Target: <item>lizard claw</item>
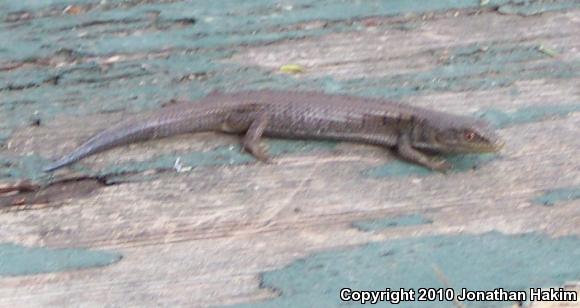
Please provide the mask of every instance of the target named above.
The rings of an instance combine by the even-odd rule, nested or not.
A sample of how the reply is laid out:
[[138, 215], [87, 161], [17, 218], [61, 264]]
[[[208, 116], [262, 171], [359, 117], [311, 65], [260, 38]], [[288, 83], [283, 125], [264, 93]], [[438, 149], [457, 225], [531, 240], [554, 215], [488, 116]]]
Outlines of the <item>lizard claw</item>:
[[272, 160], [266, 152], [264, 146], [263, 146], [259, 144], [254, 143], [250, 144], [244, 144], [243, 147], [244, 150], [249, 153], [255, 158], [260, 161], [264, 163], [272, 163]]
[[452, 165], [444, 160], [432, 160], [430, 165], [429, 168], [442, 173], [447, 173], [448, 170], [451, 169]]

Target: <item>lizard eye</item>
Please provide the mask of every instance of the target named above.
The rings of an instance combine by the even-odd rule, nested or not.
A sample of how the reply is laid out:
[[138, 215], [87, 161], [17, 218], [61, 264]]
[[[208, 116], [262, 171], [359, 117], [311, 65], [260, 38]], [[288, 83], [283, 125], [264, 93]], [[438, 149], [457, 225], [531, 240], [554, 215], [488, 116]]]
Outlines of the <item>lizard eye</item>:
[[468, 141], [472, 141], [475, 137], [475, 133], [471, 131], [468, 131], [464, 132], [464, 139]]

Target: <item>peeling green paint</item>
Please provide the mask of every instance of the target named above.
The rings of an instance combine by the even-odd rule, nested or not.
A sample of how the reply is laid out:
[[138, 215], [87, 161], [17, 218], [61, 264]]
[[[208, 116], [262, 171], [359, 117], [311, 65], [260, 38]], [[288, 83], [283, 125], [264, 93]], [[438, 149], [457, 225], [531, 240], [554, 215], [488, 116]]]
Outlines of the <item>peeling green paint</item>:
[[[447, 288], [438, 272], [442, 273], [450, 286], [458, 292], [461, 287], [471, 290], [492, 290], [499, 288], [528, 291], [532, 287], [554, 287], [580, 278], [580, 239], [576, 237], [565, 237], [553, 238], [540, 234], [508, 235], [490, 233], [479, 235], [434, 236], [403, 239], [372, 243], [352, 249], [317, 253], [297, 261], [282, 269], [264, 273], [261, 286], [279, 291], [279, 296], [271, 300], [236, 306], [241, 307], [294, 307], [301, 303], [316, 307], [360, 306], [357, 302], [340, 302], [339, 290], [347, 287], [353, 290], [378, 290], [406, 288]], [[402, 307], [453, 307], [453, 302], [401, 302]], [[515, 303], [506, 302], [462, 302], [468, 307], [506, 307]]]
[[[484, 90], [511, 86], [518, 80], [531, 80], [551, 78], [558, 79], [567, 79], [580, 77], [580, 61], [559, 62], [555, 60], [548, 63], [531, 63], [523, 61], [509, 62], [502, 62], [500, 57], [495, 63], [457, 63], [451, 62], [434, 68], [428, 71], [400, 74], [395, 74], [369, 80], [362, 78], [343, 81], [343, 89], [347, 89], [350, 93], [397, 98], [431, 92], [448, 91], [457, 91]], [[549, 57], [538, 51], [536, 46], [527, 50], [539, 57]]]
[[362, 231], [378, 231], [394, 227], [414, 226], [416, 225], [431, 224], [432, 220], [425, 218], [422, 214], [416, 213], [397, 217], [390, 217], [378, 219], [359, 221], [354, 222], [353, 225], [356, 228]]
[[447, 65], [454, 64], [486, 64], [493, 65], [492, 68], [496, 68], [497, 64], [516, 62], [538, 60], [546, 57], [545, 55], [538, 51], [535, 45], [529, 46], [511, 43], [504, 43], [502, 44], [496, 43], [492, 45], [485, 45], [478, 43], [456, 48], [449, 51], [450, 55], [444, 63]]
[[561, 188], [550, 190], [545, 192], [540, 196], [532, 200], [533, 203], [542, 205], [547, 206], [552, 206], [556, 204], [580, 199], [580, 187], [569, 187], [567, 188]]
[[564, 10], [577, 8], [578, 3], [571, 2], [565, 1], [552, 1], [548, 2], [544, 1], [540, 2], [534, 2], [527, 0], [521, 0], [517, 1], [513, 1], [510, 3], [502, 5], [498, 7], [498, 12], [504, 14], [515, 14], [525, 16], [530, 16], [552, 11]]
[[[250, 154], [244, 153], [238, 143], [228, 146], [222, 146], [206, 152], [196, 152], [184, 153], [177, 155], [160, 155], [148, 161], [138, 162], [134, 162], [111, 166], [103, 170], [97, 171], [97, 175], [110, 175], [140, 172], [152, 169], [167, 169], [186, 170], [197, 167], [219, 165], [237, 165], [250, 163], [256, 161]], [[336, 142], [326, 141], [300, 141], [278, 140], [270, 140], [267, 142], [268, 148], [268, 153], [273, 156], [297, 153], [305, 153], [315, 151], [332, 149], [336, 146]]]
[[122, 258], [121, 254], [114, 252], [100, 251], [77, 248], [72, 248], [56, 249], [41, 247], [27, 247], [10, 243], [4, 243], [0, 245], [0, 276], [12, 276], [27, 275], [74, 270], [106, 266], [117, 262]]
[[485, 110], [476, 114], [476, 116], [486, 119], [496, 127], [501, 128], [538, 121], [549, 118], [558, 118], [565, 117], [574, 112], [580, 112], [580, 104], [568, 104], [564, 105], [529, 106], [527, 106], [512, 112], [506, 112], [494, 109]]
[[[61, 48], [69, 48], [84, 52], [98, 52], [102, 54], [132, 51], [157, 49], [161, 46], [170, 46], [180, 48], [212, 48], [252, 43], [257, 41], [264, 42], [289, 38], [288, 34], [294, 31], [282, 31], [285, 26], [317, 20], [337, 21], [372, 16], [395, 16], [403, 14], [419, 13], [457, 9], [478, 8], [479, 0], [444, 0], [427, 2], [420, 0], [371, 1], [359, 2], [324, 0], [320, 1], [304, 0], [286, 1], [282, 4], [259, 0], [218, 0], [193, 4], [184, 2], [164, 3], [149, 3], [137, 5], [125, 4], [120, 1], [111, 1], [103, 6], [97, 1], [86, 1], [92, 7], [88, 12], [77, 15], [61, 16], [53, 12], [60, 12], [69, 4], [83, 5], [83, 2], [47, 2], [42, 5], [36, 1], [23, 3], [10, 1], [0, 3], [2, 20], [10, 20], [20, 11], [34, 10], [28, 26], [12, 27], [12, 37], [6, 31], [0, 32], [0, 38], [7, 43], [2, 57], [9, 59], [23, 59], [45, 55]], [[120, 36], [115, 34], [120, 31], [141, 32], [139, 36]], [[494, 0], [488, 5], [493, 6], [511, 3], [507, 0]], [[70, 33], [74, 30], [87, 32], [92, 35], [79, 37]], [[295, 31], [294, 37], [307, 35], [314, 31]], [[154, 24], [151, 20], [150, 13], [156, 11], [160, 13]], [[45, 40], [34, 40], [28, 39], [41, 34], [45, 36]], [[169, 28], [164, 31], [151, 31], [153, 26]], [[174, 21], [185, 20], [194, 21], [185, 25]], [[42, 19], [34, 14], [49, 16]], [[578, 6], [572, 2], [571, 7]], [[30, 33], [31, 28], [36, 30]]]
[[0, 155], [0, 179], [18, 179], [39, 180], [48, 179], [48, 175], [39, 171], [49, 161], [36, 155], [16, 156]]
[[[398, 160], [376, 167], [371, 168], [363, 172], [363, 175], [372, 178], [394, 177], [403, 176], [426, 176], [438, 173], [437, 172], [418, 165]], [[470, 170], [476, 169], [497, 158], [497, 154], [469, 154], [467, 155], [459, 155], [447, 157], [446, 159], [453, 167], [447, 172], [464, 172]]]
[[163, 154], [146, 161], [138, 161], [112, 165], [101, 170], [96, 171], [98, 175], [119, 175], [125, 173], [132, 173], [141, 172], [152, 169], [178, 169], [182, 170], [189, 167], [195, 167], [219, 165], [237, 165], [252, 162], [253, 158], [248, 154], [242, 153], [238, 145], [233, 146], [226, 146], [218, 147], [210, 151], [202, 152], [195, 152], [175, 154]]

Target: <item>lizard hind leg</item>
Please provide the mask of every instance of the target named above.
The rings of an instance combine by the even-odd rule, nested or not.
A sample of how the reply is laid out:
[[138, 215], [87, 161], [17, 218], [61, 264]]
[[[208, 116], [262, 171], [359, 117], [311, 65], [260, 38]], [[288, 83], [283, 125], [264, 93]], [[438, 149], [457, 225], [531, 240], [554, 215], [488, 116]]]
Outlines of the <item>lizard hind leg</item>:
[[250, 125], [243, 138], [242, 143], [243, 149], [252, 155], [257, 159], [263, 162], [269, 163], [271, 160], [264, 147], [261, 143], [262, 136], [267, 126], [269, 121], [268, 117], [266, 113], [260, 113], [254, 120]]

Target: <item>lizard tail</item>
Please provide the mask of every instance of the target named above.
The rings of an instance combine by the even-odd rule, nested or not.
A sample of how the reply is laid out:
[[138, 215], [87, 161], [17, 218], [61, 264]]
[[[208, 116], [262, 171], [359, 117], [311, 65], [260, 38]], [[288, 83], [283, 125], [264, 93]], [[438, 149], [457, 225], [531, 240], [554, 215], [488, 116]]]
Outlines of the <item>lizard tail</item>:
[[132, 127], [128, 125], [124, 125], [113, 129], [108, 129], [96, 135], [88, 140], [70, 153], [49, 164], [43, 168], [43, 172], [51, 172], [74, 163], [88, 156], [123, 144], [155, 138], [155, 128]]
[[43, 172], [50, 172], [74, 163], [86, 157], [106, 150], [121, 145], [180, 134], [205, 131], [210, 130], [215, 130], [219, 125], [221, 119], [218, 117], [204, 117], [203, 114], [197, 116], [182, 112], [178, 113], [165, 112], [143, 119], [135, 119], [129, 120], [109, 128], [94, 136], [73, 151], [43, 168]]
[[81, 159], [83, 157], [77, 156], [79, 157], [75, 157], [71, 154], [63, 157], [54, 162], [49, 164], [42, 168], [43, 172], [51, 172], [71, 164]]

